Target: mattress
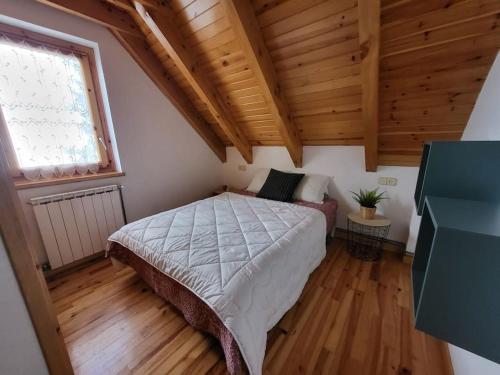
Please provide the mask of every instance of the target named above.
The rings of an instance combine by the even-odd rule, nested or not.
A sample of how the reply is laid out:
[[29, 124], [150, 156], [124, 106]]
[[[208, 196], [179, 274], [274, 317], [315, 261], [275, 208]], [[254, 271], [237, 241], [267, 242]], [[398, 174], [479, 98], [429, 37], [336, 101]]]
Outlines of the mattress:
[[325, 255], [326, 220], [324, 215], [316, 209], [288, 203], [277, 202], [233, 193], [226, 193], [155, 215], [124, 226], [108, 239], [120, 244], [148, 263], [186, 288], [199, 298], [210, 308], [229, 331], [237, 343], [250, 375], [261, 375], [266, 345], [267, 333], [296, 302], [311, 272], [318, 266]]

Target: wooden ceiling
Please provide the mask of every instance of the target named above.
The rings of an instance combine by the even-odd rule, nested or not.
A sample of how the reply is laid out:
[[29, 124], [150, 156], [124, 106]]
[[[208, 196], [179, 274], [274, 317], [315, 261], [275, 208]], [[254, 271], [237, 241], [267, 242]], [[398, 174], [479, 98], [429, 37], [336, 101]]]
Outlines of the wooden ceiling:
[[223, 162], [226, 158], [225, 146], [234, 145], [248, 163], [252, 163], [252, 145], [285, 145], [296, 167], [302, 164], [302, 145], [365, 145], [366, 170], [375, 171], [378, 165], [418, 165], [423, 142], [434, 140], [459, 140], [461, 136], [488, 71], [500, 47], [500, 0], [492, 0], [159, 0], [38, 0], [45, 4], [93, 20], [108, 27], [160, 89], [173, 103]]

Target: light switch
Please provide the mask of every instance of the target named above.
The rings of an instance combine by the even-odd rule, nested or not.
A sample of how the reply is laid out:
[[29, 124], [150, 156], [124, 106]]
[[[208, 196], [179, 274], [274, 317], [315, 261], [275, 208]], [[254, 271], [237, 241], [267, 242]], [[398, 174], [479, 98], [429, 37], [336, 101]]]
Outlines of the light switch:
[[247, 170], [247, 166], [245, 165], [239, 165], [238, 168], [239, 171], [245, 171]]
[[387, 185], [392, 186], [396, 186], [398, 182], [398, 179], [396, 178], [388, 178], [390, 177], [386, 178], [387, 182]]
[[398, 180], [397, 178], [387, 177], [379, 177], [378, 180], [378, 184], [381, 185], [396, 186], [398, 182]]

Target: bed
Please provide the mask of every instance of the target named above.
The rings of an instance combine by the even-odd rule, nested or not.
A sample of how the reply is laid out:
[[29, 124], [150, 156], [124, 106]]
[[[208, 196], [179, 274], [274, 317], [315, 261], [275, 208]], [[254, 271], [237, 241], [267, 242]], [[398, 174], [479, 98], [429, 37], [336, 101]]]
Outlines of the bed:
[[249, 194], [228, 192], [130, 223], [110, 236], [109, 256], [133, 267], [146, 282], [160, 295], [179, 309], [191, 325], [216, 337], [221, 343], [226, 359], [228, 371], [233, 374], [248, 372], [252, 375], [261, 375], [266, 345], [267, 333], [296, 302], [301, 293], [310, 273], [318, 266], [326, 254], [325, 239], [331, 230], [327, 225], [332, 219], [327, 220], [327, 211], [331, 216], [332, 207], [336, 207], [336, 201], [325, 202], [331, 209], [324, 211], [302, 204], [286, 203], [257, 198]]

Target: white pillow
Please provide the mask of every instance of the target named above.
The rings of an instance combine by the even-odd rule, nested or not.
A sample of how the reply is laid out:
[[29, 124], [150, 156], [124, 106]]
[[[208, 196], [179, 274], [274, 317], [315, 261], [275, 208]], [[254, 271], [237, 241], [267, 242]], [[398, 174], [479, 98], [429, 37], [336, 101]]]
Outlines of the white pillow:
[[270, 170], [269, 168], [264, 168], [266, 169], [259, 169], [253, 178], [246, 190], [254, 193], [258, 193], [261, 189], [265, 182], [269, 174]]
[[302, 179], [295, 191], [293, 197], [294, 200], [301, 200], [316, 203], [322, 203], [324, 199], [324, 194], [328, 194], [328, 186], [330, 177], [322, 175], [310, 174], [306, 174]]

